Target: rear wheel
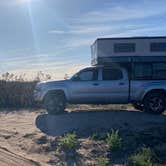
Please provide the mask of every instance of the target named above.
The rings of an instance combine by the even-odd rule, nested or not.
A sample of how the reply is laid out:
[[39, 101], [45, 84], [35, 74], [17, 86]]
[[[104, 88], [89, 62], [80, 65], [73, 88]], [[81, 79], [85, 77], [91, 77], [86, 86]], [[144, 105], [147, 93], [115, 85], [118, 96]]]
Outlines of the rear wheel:
[[61, 93], [49, 93], [45, 98], [44, 102], [44, 106], [46, 109], [49, 115], [50, 114], [55, 115], [64, 113], [65, 108], [66, 104], [66, 100], [64, 95]]
[[156, 114], [160, 114], [165, 111], [166, 107], [166, 101], [165, 96], [161, 93], [153, 92], [148, 94], [147, 94], [144, 99], [144, 110], [147, 112], [151, 112]]

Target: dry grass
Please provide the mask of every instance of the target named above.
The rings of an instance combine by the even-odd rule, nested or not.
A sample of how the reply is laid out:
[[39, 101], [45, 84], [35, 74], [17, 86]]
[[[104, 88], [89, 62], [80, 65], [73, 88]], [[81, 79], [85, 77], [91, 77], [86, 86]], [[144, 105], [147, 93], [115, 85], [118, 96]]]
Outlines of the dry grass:
[[67, 111], [69, 112], [78, 111], [82, 110], [80, 111], [88, 111], [86, 110], [91, 111], [95, 111], [99, 110], [99, 111], [101, 110], [103, 111], [106, 110], [104, 111], [109, 110], [133, 110], [133, 109], [132, 105], [128, 104], [124, 105], [118, 104], [114, 104], [100, 105], [96, 105], [88, 104], [90, 105], [85, 104], [77, 105], [71, 105], [71, 104], [67, 106]]
[[35, 103], [33, 97], [33, 93], [36, 83], [35, 81], [31, 82], [27, 82], [11, 81], [0, 81], [0, 107], [17, 107], [15, 108], [23, 107], [34, 107], [35, 105]]

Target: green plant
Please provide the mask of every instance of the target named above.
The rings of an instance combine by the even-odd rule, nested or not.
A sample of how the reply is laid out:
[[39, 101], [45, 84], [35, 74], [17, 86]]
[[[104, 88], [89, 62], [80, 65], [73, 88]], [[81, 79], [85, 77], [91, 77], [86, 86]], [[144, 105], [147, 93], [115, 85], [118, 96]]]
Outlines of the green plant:
[[159, 166], [159, 164], [154, 164], [152, 160], [153, 158], [153, 154], [150, 148], [142, 148], [139, 153], [132, 155], [128, 160], [128, 166]]
[[111, 135], [109, 132], [107, 135], [106, 142], [109, 146], [112, 151], [116, 151], [117, 150], [121, 147], [122, 143], [122, 139], [119, 134], [119, 132], [117, 129], [116, 131], [112, 130]]
[[106, 138], [106, 134], [104, 133], [93, 133], [91, 137], [91, 139], [96, 140], [105, 140]]
[[103, 157], [99, 157], [97, 158], [96, 159], [96, 166], [108, 166], [109, 162], [107, 158]]
[[77, 141], [77, 137], [76, 134], [72, 133], [74, 134], [69, 134], [71, 133], [67, 134], [63, 136], [61, 136], [59, 140], [60, 142], [60, 144], [64, 149], [71, 150], [75, 149], [78, 143]]
[[96, 140], [98, 140], [98, 134], [97, 133], [93, 133], [91, 137], [91, 139]]

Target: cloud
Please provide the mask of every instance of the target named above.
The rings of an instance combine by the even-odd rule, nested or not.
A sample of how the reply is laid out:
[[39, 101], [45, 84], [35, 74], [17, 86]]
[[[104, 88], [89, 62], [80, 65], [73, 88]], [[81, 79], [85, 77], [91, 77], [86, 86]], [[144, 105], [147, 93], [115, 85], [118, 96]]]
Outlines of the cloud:
[[68, 33], [62, 30], [58, 30], [54, 29], [55, 30], [51, 30], [47, 33], [52, 34], [65, 34]]
[[89, 37], [91, 38], [72, 38], [67, 41], [66, 42], [66, 46], [71, 48], [80, 47], [88, 46], [89, 50], [90, 48], [90, 46], [93, 42], [95, 38], [93, 37]]
[[146, 1], [146, 3], [141, 3], [141, 5], [138, 4], [140, 3], [131, 4], [133, 5], [127, 4], [129, 5], [124, 6], [120, 4], [119, 5], [106, 8], [105, 9], [92, 11], [85, 14], [80, 18], [76, 18], [75, 21], [78, 23], [91, 23], [89, 24], [96, 23], [101, 23], [115, 21], [121, 21], [139, 19], [144, 19], [150, 17], [159, 15], [166, 14], [166, 4], [165, 2], [159, 3], [156, 1], [150, 0], [152, 1]]
[[25, 72], [27, 77], [28, 76], [29, 79], [34, 77], [38, 71], [43, 71], [41, 72], [47, 73], [51, 75], [53, 79], [60, 79], [64, 78], [65, 73], [69, 74], [67, 75], [71, 75], [73, 74], [81, 68], [86, 66], [87, 65], [83, 63], [85, 62], [80, 62], [79, 59], [76, 59], [72, 58], [72, 55], [70, 58], [66, 58], [66, 56], [53, 56], [46, 54], [39, 54], [35, 55], [31, 55], [26, 57], [19, 57], [21, 56], [10, 58], [4, 59], [1, 63], [0, 67], [1, 69], [0, 74], [5, 73], [7, 68], [7, 71], [13, 73], [17, 75], [23, 75]]
[[29, 55], [25, 53], [21, 55], [17, 55], [10, 57], [11, 56], [3, 58], [2, 57], [0, 64], [3, 65], [4, 63], [13, 64], [18, 63], [22, 63], [26, 62], [24, 63], [28, 62], [26, 63], [30, 62], [33, 63], [31, 62], [35, 62], [36, 59], [46, 59], [48, 58], [48, 54], [39, 54]]
[[151, 25], [141, 24], [143, 25], [135, 24], [127, 24], [129, 25], [125, 27], [123, 24], [119, 24], [118, 27], [118, 28], [113, 27], [108, 30], [109, 31], [104, 31], [104, 28], [103, 30], [92, 33], [89, 34], [91, 35], [79, 36], [77, 35], [70, 38], [67, 40], [66, 38], [66, 42], [65, 46], [72, 49], [80, 47], [86, 47], [90, 49], [90, 45], [98, 38], [118, 37], [125, 37], [142, 36], [159, 36], [164, 33], [165, 33], [165, 28], [166, 24], [162, 24], [162, 26], [156, 27], [155, 25]]
[[[55, 35], [60, 35], [64, 37], [64, 45], [68, 48], [85, 47], [86, 45], [89, 49], [90, 46], [96, 38], [103, 37], [129, 36], [152, 35], [158, 34], [162, 31], [163, 33], [164, 22], [160, 27], [156, 26], [157, 24], [157, 20], [153, 19], [157, 16], [164, 16], [166, 13], [166, 2], [159, 0], [160, 1], [148, 0], [143, 0], [139, 2], [130, 3], [128, 0], [127, 3], [109, 3], [106, 7], [101, 9], [95, 10], [85, 13], [80, 16], [71, 19], [71, 24], [65, 29], [54, 29], [49, 31], [50, 34]], [[145, 19], [151, 20], [151, 23], [147, 22]]]
[[109, 33], [110, 34], [113, 28], [114, 27], [108, 26], [110, 25], [106, 26], [102, 25], [101, 26], [89, 25], [91, 26], [84, 25], [86, 26], [82, 25], [83, 26], [73, 25], [75, 26], [70, 26], [70, 29], [68, 31], [58, 30], [53, 30], [49, 31], [50, 34], [59, 35], [63, 35], [64, 39], [65, 37], [64, 43], [64, 47], [67, 49], [73, 49], [77, 47], [81, 47], [86, 46], [90, 47], [90, 46], [93, 42], [94, 39], [95, 41], [96, 36], [101, 36], [107, 34], [105, 33]]
[[54, 66], [59, 67], [63, 67], [65, 66], [73, 63], [72, 58], [71, 60], [67, 60], [59, 59], [57, 61], [55, 57], [49, 57], [49, 58], [46, 56], [36, 55], [38, 56], [32, 56], [25, 58], [18, 58], [18, 57], [4, 60], [1, 62], [1, 66], [8, 66], [8, 68], [14, 68], [16, 65], [18, 69], [21, 69], [23, 67], [24, 69], [28, 69], [37, 68], [39, 70], [41, 69], [39, 68], [46, 69], [48, 67]]
[[128, 31], [123, 32], [111, 35], [113, 36], [111, 37], [115, 37], [128, 36], [141, 36], [139, 35], [146, 36], [161, 36], [161, 32], [164, 32], [165, 30], [165, 28], [164, 28], [166, 25], [165, 26], [157, 27], [149, 27], [139, 28]]
[[110, 26], [106, 26], [102, 25], [98, 26], [92, 25], [86, 26], [88, 25], [84, 25], [80, 26], [76, 25], [74, 26], [70, 26], [69, 30], [67, 31], [59, 30], [55, 30], [57, 29], [49, 31], [49, 33], [54, 34], [59, 34], [63, 35], [63, 34], [67, 35], [65, 34], [72, 35], [79, 35], [84, 34], [82, 35], [87, 34], [89, 34], [96, 33], [104, 31], [110, 31], [112, 27]]

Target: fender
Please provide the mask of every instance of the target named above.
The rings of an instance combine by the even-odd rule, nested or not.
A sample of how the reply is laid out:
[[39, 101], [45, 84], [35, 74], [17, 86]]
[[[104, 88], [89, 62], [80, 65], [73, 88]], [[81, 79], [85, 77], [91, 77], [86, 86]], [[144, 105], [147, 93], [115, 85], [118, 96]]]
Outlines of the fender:
[[49, 89], [49, 90], [44, 92], [42, 97], [42, 101], [43, 101], [45, 96], [49, 93], [55, 91], [63, 91], [65, 96], [68, 101], [69, 99], [69, 93], [67, 89], [68, 88], [52, 88], [54, 89]]
[[159, 86], [152, 86], [148, 87], [145, 89], [144, 90], [142, 94], [141, 92], [140, 100], [142, 101], [144, 99], [145, 95], [151, 91], [166, 91], [166, 87], [163, 86], [165, 85], [161, 86], [163, 85]]

